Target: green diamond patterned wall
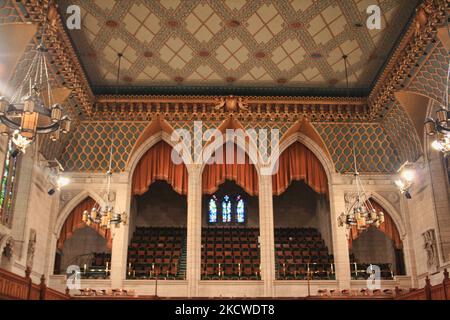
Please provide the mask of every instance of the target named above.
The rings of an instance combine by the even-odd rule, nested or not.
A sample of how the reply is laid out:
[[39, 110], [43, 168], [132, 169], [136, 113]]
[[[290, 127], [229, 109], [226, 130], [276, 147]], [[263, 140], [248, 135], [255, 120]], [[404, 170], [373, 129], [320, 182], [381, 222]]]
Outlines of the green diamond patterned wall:
[[113, 130], [114, 151], [112, 165], [114, 171], [120, 171], [124, 170], [129, 154], [137, 139], [148, 123], [144, 122], [118, 122], [114, 124], [111, 122], [82, 122], [77, 128], [68, 144], [66, 149], [62, 156], [62, 164], [67, 171], [85, 171], [100, 172], [108, 170], [109, 158], [109, 150], [111, 143], [110, 137]]
[[425, 63], [421, 68], [409, 86], [407, 90], [419, 93], [432, 98], [439, 102], [442, 102], [444, 95], [443, 95], [446, 83], [446, 79], [448, 68], [448, 53], [441, 43], [439, 42]]
[[[395, 147], [379, 124], [355, 124], [351, 125], [343, 124], [325, 124], [317, 123], [315, 126], [325, 143], [331, 155], [337, 171], [343, 173], [353, 171], [353, 142], [356, 144], [357, 160], [359, 171], [370, 173], [384, 173], [395, 172], [400, 164], [400, 159]], [[355, 133], [351, 133], [352, 125], [355, 129]]]
[[402, 107], [398, 103], [394, 103], [389, 112], [382, 122], [381, 125], [388, 136], [398, 149], [400, 158], [402, 162], [408, 161], [413, 162], [419, 158], [422, 152], [420, 142], [418, 136], [410, 119]]

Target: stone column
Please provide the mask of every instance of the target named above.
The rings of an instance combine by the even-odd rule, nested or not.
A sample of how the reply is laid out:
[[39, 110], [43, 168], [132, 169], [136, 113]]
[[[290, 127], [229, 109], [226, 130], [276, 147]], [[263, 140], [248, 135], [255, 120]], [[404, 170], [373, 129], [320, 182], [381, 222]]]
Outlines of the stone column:
[[190, 164], [188, 167], [189, 176], [187, 202], [187, 238], [186, 275], [186, 279], [188, 282], [188, 297], [195, 297], [199, 295], [198, 287], [201, 276], [201, 243], [202, 221], [202, 168], [200, 164]]
[[259, 240], [260, 244], [261, 266], [261, 277], [264, 282], [264, 296], [269, 297], [274, 297], [275, 264], [274, 237], [273, 203], [272, 192], [272, 175], [261, 175], [259, 178], [259, 212], [260, 236]]
[[346, 227], [339, 227], [337, 219], [340, 214], [346, 210], [344, 192], [339, 187], [333, 186], [330, 192], [331, 218], [333, 249], [336, 279], [338, 282], [339, 289], [350, 289], [350, 281], [351, 279], [350, 264], [348, 243]]
[[417, 267], [414, 250], [415, 246], [415, 240], [412, 234], [411, 217], [408, 206], [407, 199], [401, 195], [400, 198], [400, 211], [402, 218], [404, 222], [405, 230], [405, 236], [402, 240], [403, 244], [403, 249], [406, 275], [411, 276], [411, 287], [414, 288], [418, 287], [417, 276]]
[[[122, 222], [118, 227], [114, 226], [110, 229], [113, 237], [112, 244], [110, 274], [111, 284], [111, 288], [123, 288], [123, 282], [126, 278], [127, 266], [127, 255], [129, 235], [129, 220], [125, 226]], [[128, 202], [129, 194], [127, 186], [123, 186], [123, 187], [116, 189], [115, 211], [127, 212], [128, 217], [130, 215]]]

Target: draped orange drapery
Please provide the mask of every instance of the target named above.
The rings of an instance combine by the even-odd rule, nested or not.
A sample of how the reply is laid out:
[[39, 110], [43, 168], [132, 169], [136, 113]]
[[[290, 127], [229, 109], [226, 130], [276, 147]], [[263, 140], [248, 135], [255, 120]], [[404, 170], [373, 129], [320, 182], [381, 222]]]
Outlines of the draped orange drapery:
[[171, 160], [172, 147], [162, 140], [150, 148], [142, 157], [139, 161], [133, 173], [132, 186], [132, 191], [133, 195], [142, 195], [148, 190], [150, 185], [157, 180], [166, 180], [178, 194], [187, 194], [188, 188], [188, 174], [187, 169], [184, 163], [176, 164]]
[[[377, 212], [382, 211], [384, 214], [384, 221], [378, 229], [387, 235], [393, 242], [396, 249], [402, 249], [402, 241], [399, 234], [398, 230], [394, 222], [388, 212], [380, 205], [375, 201], [375, 200], [371, 199], [369, 200], [373, 207]], [[349, 244], [349, 248], [353, 247], [352, 246], [352, 241], [358, 238], [363, 231], [358, 231], [357, 226], [353, 226], [350, 230]]]
[[[238, 152], [242, 153], [244, 151], [238, 149], [236, 145], [234, 145], [234, 159], [226, 157], [229, 157], [226, 152], [226, 144], [224, 144], [222, 148], [222, 163], [214, 163], [205, 165], [202, 176], [202, 189], [204, 194], [211, 194], [217, 191], [220, 185], [227, 180], [232, 180], [236, 182], [236, 184], [243, 188], [250, 196], [254, 196], [258, 194], [258, 175], [255, 167], [245, 152], [244, 155], [244, 161], [237, 161], [242, 159], [238, 156]], [[216, 151], [216, 155], [221, 154]]]
[[[62, 249], [65, 241], [71, 237], [75, 231], [82, 228], [87, 227], [86, 223], [82, 221], [82, 215], [85, 210], [90, 211], [94, 206], [98, 208], [98, 204], [91, 197], [87, 197], [74, 208], [69, 215], [66, 220], [61, 230], [59, 238], [57, 244], [58, 249]], [[111, 234], [110, 230], [101, 228], [98, 224], [93, 224], [89, 226], [98, 232], [102, 237], [106, 239], [108, 248], [111, 249], [112, 245], [112, 241]]]
[[328, 194], [328, 183], [326, 173], [319, 159], [314, 155], [314, 153], [298, 141], [290, 146], [279, 156], [278, 163], [278, 171], [272, 176], [272, 186], [274, 195], [279, 195], [285, 191], [293, 180], [302, 180], [316, 192], [323, 194]]

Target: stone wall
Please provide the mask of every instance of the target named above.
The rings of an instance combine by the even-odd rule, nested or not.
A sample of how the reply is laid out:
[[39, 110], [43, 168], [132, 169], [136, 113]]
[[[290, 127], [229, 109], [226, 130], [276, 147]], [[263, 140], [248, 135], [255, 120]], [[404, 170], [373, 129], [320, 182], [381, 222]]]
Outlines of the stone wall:
[[99, 253], [106, 252], [110, 252], [106, 245], [106, 240], [97, 233], [94, 229], [87, 227], [79, 229], [74, 232], [73, 236], [65, 241], [61, 253], [61, 271], [66, 270], [69, 265], [75, 264], [82, 268], [85, 263], [89, 266], [90, 258], [90, 254], [94, 252]]

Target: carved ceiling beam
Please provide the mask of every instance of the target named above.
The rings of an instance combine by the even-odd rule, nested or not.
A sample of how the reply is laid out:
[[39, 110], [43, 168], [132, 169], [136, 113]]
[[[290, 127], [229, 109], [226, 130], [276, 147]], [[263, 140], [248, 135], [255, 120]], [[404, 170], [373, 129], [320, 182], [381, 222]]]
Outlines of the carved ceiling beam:
[[370, 119], [375, 121], [382, 119], [388, 110], [390, 102], [395, 100], [394, 93], [402, 88], [404, 81], [411, 76], [410, 72], [415, 65], [416, 67], [420, 59], [425, 53], [427, 47], [436, 37], [438, 26], [444, 23], [446, 18], [446, 11], [449, 7], [448, 0], [425, 0], [423, 4], [417, 8], [414, 19], [403, 37], [401, 42], [394, 52], [376, 83], [369, 96], [370, 115]]

